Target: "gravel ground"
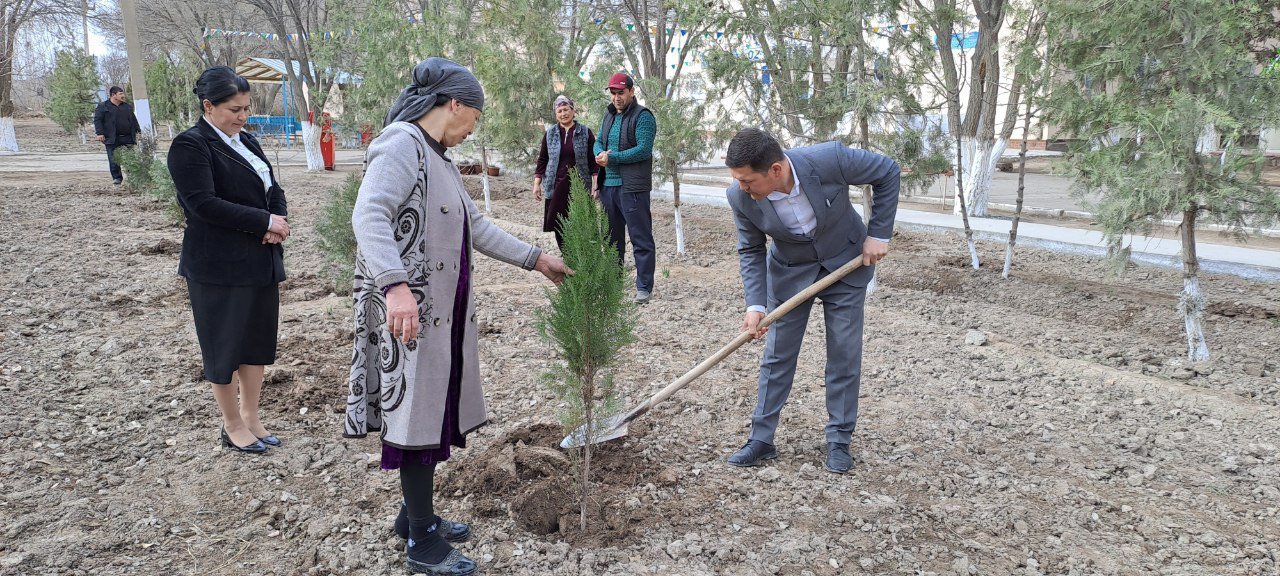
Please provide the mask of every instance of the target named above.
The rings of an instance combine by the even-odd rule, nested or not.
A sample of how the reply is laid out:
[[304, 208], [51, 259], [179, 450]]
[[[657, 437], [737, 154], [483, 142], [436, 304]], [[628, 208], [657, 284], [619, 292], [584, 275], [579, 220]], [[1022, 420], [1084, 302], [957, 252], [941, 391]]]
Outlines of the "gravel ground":
[[[1011, 280], [998, 277], [1003, 246], [979, 245], [990, 266], [971, 271], [960, 236], [899, 233], [868, 305], [860, 424], [854, 440], [855, 471], [842, 477], [822, 471], [824, 327], [815, 313], [777, 441], [781, 457], [764, 468], [741, 470], [722, 462], [746, 438], [761, 345], [748, 345], [632, 426], [629, 436], [599, 448], [589, 530], [577, 530], [576, 499], [552, 399], [536, 382], [550, 360], [532, 317], [550, 285], [539, 276], [481, 257], [475, 287], [482, 330], [480, 349], [491, 419], [441, 471], [437, 505], [446, 516], [473, 523], [475, 538], [461, 547], [489, 574], [1276, 574], [1280, 537], [1280, 407], [1280, 287], [1228, 277], [1205, 276], [1211, 362], [1187, 365], [1176, 303], [1182, 280], [1176, 271], [1139, 267], [1116, 277], [1102, 261], [1020, 249]], [[0, 574], [403, 574], [403, 545], [390, 529], [399, 501], [397, 475], [377, 470], [378, 440], [341, 438], [350, 333], [349, 298], [333, 294], [312, 227], [329, 192], [346, 174], [283, 171], [295, 230], [288, 244], [278, 364], [269, 368], [263, 419], [286, 443], [262, 458], [220, 450], [216, 409], [204, 382], [183, 283], [174, 273], [181, 234], [153, 202], [103, 183], [100, 174], [11, 174], [0, 180], [0, 419]], [[734, 337], [743, 314], [732, 221], [726, 208], [682, 207], [689, 253], [675, 256], [672, 205], [657, 202], [653, 212], [660, 254], [657, 287], [618, 375], [630, 406], [673, 380]], [[554, 247], [524, 183], [496, 179], [492, 217], [521, 237]]]

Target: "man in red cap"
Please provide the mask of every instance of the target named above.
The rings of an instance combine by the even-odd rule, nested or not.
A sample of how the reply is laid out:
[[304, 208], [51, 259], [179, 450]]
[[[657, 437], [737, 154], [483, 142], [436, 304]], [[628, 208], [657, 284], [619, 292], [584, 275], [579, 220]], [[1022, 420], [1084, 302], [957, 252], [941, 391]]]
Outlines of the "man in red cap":
[[650, 205], [652, 182], [652, 149], [658, 126], [653, 113], [636, 101], [633, 80], [626, 73], [619, 72], [612, 75], [607, 86], [610, 98], [594, 148], [596, 164], [604, 168], [604, 175], [598, 181], [599, 196], [608, 216], [610, 239], [617, 249], [620, 264], [625, 260], [626, 242], [624, 232], [630, 235], [637, 273], [635, 302], [639, 304], [648, 303], [653, 291], [656, 260]]

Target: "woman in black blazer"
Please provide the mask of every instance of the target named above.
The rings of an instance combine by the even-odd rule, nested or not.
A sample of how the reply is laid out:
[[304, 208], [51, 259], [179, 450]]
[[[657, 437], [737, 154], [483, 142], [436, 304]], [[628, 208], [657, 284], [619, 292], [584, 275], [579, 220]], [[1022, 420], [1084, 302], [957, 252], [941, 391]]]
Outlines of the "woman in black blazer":
[[195, 125], [173, 139], [167, 162], [186, 221], [178, 274], [186, 278], [205, 374], [223, 418], [222, 445], [246, 452], [261, 453], [281, 443], [259, 420], [259, 405], [265, 365], [275, 362], [279, 308], [279, 285], [285, 278], [281, 243], [289, 236], [285, 195], [254, 136], [240, 131], [249, 116], [250, 86], [228, 66], [205, 69], [194, 88], [205, 114]]

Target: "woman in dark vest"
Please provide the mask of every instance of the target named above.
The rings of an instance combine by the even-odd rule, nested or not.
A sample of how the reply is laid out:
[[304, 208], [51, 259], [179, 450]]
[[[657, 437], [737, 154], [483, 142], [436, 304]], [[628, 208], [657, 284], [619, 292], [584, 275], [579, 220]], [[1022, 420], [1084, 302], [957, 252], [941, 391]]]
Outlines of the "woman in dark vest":
[[[570, 170], [576, 168], [585, 186], [595, 198], [596, 194], [592, 183], [598, 168], [591, 155], [595, 144], [595, 135], [591, 130], [575, 121], [576, 111], [575, 103], [564, 94], [555, 99], [553, 106], [557, 124], [547, 127], [541, 146], [534, 176], [533, 194], [536, 200], [545, 201], [543, 231], [553, 232], [558, 246], [563, 250], [563, 236], [560, 220], [568, 215], [570, 198]], [[548, 167], [553, 168], [553, 177], [547, 178]]]
[[204, 111], [202, 118], [172, 141], [167, 162], [186, 221], [178, 273], [186, 279], [205, 374], [222, 415], [223, 425], [220, 437], [223, 445], [243, 452], [264, 453], [271, 446], [280, 446], [280, 440], [266, 429], [259, 419], [259, 404], [263, 383], [264, 366], [275, 362], [279, 308], [279, 285], [285, 278], [281, 243], [289, 236], [286, 199], [259, 144], [252, 135], [241, 131], [250, 113], [250, 86], [229, 67], [213, 67], [202, 72], [194, 89]]

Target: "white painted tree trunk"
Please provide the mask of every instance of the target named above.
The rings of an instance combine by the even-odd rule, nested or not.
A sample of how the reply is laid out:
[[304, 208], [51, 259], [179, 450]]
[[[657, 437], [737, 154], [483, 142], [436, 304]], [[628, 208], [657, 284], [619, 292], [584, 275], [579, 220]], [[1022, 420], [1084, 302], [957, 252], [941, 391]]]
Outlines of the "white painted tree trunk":
[[679, 205], [677, 204], [674, 209], [674, 218], [676, 237], [676, 245], [677, 253], [681, 255], [685, 254], [685, 243], [683, 230], [681, 213]]
[[14, 122], [12, 117], [0, 117], [0, 150], [7, 150], [13, 152], [19, 152], [19, 148], [15, 132]]
[[[992, 141], [977, 141], [971, 139], [963, 144], [965, 148], [964, 161], [966, 165], [964, 190], [966, 194], [966, 205], [970, 216], [986, 217], [989, 212], [988, 208], [994, 173], [1000, 158], [1007, 147], [1007, 139], [997, 138]], [[955, 203], [958, 211], [959, 203]]]
[[[961, 136], [957, 139], [957, 152], [958, 156], [956, 170], [960, 176], [955, 181], [952, 186], [953, 214], [961, 214], [960, 194], [968, 189], [971, 179], [971, 168], [973, 153], [973, 142], [972, 138]], [[967, 205], [968, 196], [964, 198]]]
[[307, 165], [307, 171], [320, 171], [324, 169], [323, 159], [320, 149], [320, 129], [309, 121], [304, 120], [301, 122], [302, 128], [302, 136]]
[[86, 135], [83, 128], [81, 128], [81, 129], [78, 133], [80, 141], [80, 143], [82, 146], [86, 145], [87, 141]]
[[680, 209], [681, 205], [680, 196], [680, 178], [678, 165], [673, 161], [671, 163], [673, 191], [674, 221], [676, 237], [676, 244], [677, 254], [683, 255], [685, 252], [683, 227], [681, 213]]
[[486, 169], [482, 171], [482, 186], [486, 213], [492, 212], [491, 201], [491, 189], [489, 176]]
[[1218, 148], [1219, 134], [1215, 126], [1208, 124], [1203, 129], [1201, 135], [1197, 140], [1196, 151], [1200, 154], [1208, 154]]
[[481, 159], [482, 163], [481, 170], [483, 195], [485, 204], [485, 213], [492, 213], [491, 202], [491, 189], [488, 169], [489, 165], [487, 159], [487, 151], [482, 142], [481, 147]]
[[1179, 312], [1183, 316], [1188, 347], [1188, 356], [1191, 361], [1198, 362], [1208, 360], [1209, 353], [1204, 333], [1203, 317], [1206, 306], [1206, 299], [1201, 290], [1197, 276], [1184, 277], [1184, 289], [1179, 300]]

